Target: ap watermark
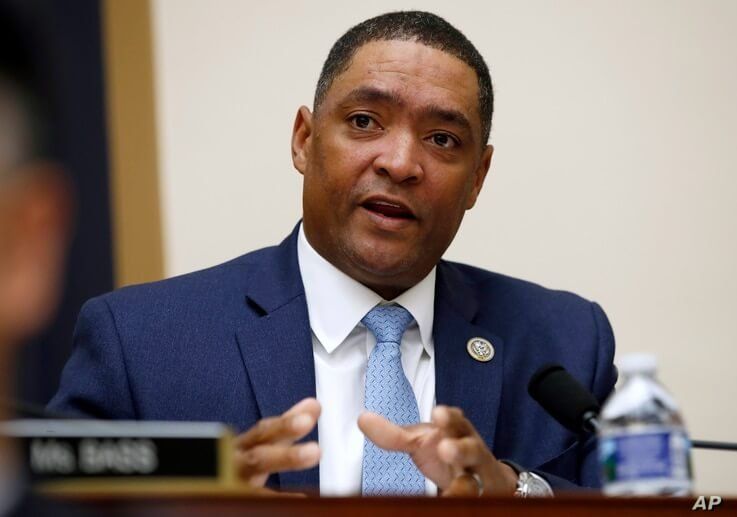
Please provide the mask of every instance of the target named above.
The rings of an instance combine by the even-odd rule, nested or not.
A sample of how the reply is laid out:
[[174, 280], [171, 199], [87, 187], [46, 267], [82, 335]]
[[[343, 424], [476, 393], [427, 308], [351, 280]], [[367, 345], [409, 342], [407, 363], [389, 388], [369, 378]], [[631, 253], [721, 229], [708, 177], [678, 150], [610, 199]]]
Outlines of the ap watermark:
[[712, 511], [716, 509], [722, 502], [722, 498], [719, 496], [708, 496], [700, 495], [696, 500], [692, 507], [692, 511], [700, 510], [705, 511]]

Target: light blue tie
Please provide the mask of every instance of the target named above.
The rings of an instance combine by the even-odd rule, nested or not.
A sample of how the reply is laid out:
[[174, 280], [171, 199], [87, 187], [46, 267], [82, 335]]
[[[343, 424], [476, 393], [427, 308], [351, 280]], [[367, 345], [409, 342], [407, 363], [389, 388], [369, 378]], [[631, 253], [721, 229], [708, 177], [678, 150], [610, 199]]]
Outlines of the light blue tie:
[[[413, 390], [403, 371], [400, 348], [401, 338], [409, 324], [413, 321], [412, 315], [404, 308], [398, 305], [375, 306], [361, 321], [375, 335], [377, 343], [369, 358], [366, 375], [365, 396], [365, 408], [369, 411], [378, 413], [394, 423], [403, 426], [419, 423], [419, 411]], [[364, 444], [362, 483], [362, 494], [367, 495], [420, 495], [425, 493], [425, 480], [408, 455], [404, 453], [387, 451], [379, 448], [366, 438]]]

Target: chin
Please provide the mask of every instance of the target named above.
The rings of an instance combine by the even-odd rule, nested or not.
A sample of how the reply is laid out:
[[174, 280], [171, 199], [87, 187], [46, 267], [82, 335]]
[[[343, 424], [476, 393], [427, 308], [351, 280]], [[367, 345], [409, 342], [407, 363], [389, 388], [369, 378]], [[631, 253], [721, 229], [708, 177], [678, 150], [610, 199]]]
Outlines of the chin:
[[351, 247], [347, 250], [351, 261], [358, 269], [366, 274], [370, 278], [364, 279], [376, 278], [386, 279], [405, 276], [409, 272], [418, 270], [417, 257], [410, 253], [405, 249], [399, 250], [392, 246], [383, 246], [367, 243], [364, 245]]

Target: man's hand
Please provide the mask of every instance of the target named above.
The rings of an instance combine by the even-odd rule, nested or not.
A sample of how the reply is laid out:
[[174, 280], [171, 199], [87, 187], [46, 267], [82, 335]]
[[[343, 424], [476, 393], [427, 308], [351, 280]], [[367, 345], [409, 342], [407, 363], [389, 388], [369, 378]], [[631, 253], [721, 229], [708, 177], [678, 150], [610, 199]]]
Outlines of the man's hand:
[[319, 462], [320, 451], [316, 441], [299, 444], [293, 443], [309, 433], [316, 425], [321, 409], [319, 402], [312, 397], [302, 400], [280, 416], [261, 419], [250, 429], [236, 438], [236, 467], [239, 478], [255, 488], [263, 487], [269, 475], [278, 472], [311, 468]]
[[364, 413], [359, 417], [358, 425], [367, 438], [383, 449], [408, 453], [420, 471], [437, 485], [443, 496], [472, 496], [498, 494], [512, 495], [516, 488], [517, 475], [510, 467], [498, 461], [487, 447], [472, 425], [457, 407], [439, 406], [433, 409], [431, 423], [401, 427], [374, 413]]

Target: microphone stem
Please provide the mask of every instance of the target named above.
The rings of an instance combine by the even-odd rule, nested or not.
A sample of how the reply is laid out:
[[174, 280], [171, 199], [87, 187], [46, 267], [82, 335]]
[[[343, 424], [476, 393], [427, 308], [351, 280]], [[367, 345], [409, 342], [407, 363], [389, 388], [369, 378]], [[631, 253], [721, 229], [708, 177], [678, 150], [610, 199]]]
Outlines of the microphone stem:
[[716, 450], [733, 451], [737, 451], [737, 443], [722, 442], [716, 441], [692, 440], [690, 445], [694, 448]]
[[600, 424], [597, 417], [597, 412], [593, 411], [587, 411], [583, 416], [583, 427], [588, 431], [595, 434], [598, 434], [600, 430]]
[[[733, 451], [737, 451], [737, 443], [715, 441], [697, 440], [691, 440], [691, 444], [692, 448], [712, 450]], [[584, 426], [592, 432], [598, 434], [600, 429], [600, 424], [595, 413], [589, 412], [584, 415]]]

